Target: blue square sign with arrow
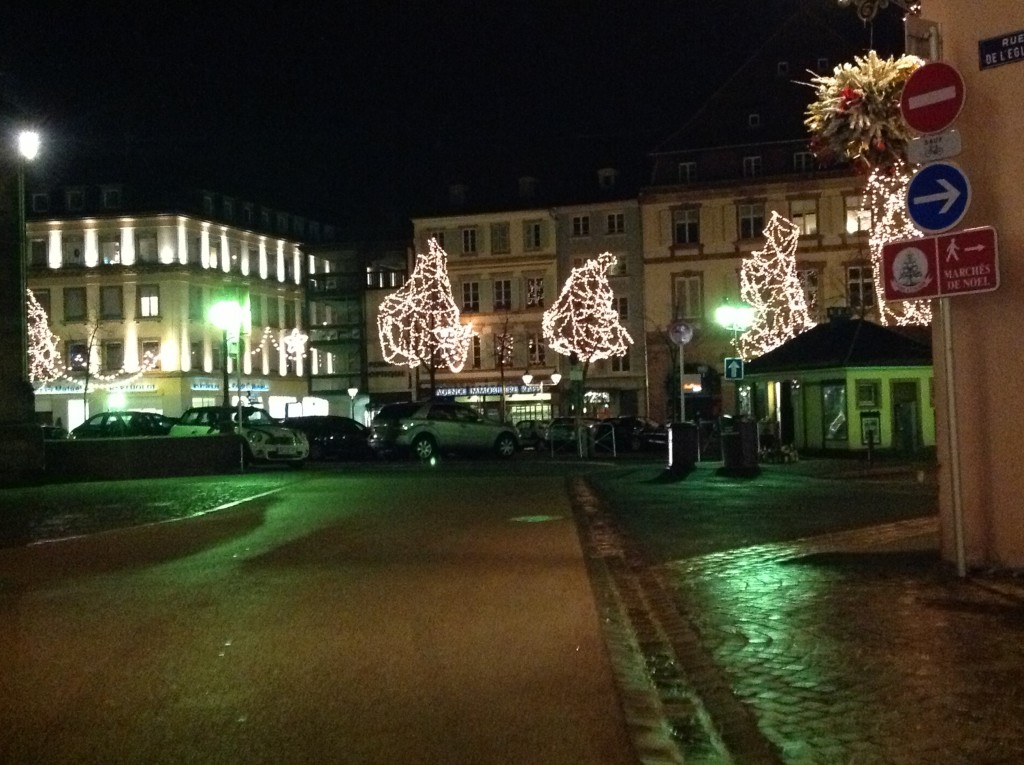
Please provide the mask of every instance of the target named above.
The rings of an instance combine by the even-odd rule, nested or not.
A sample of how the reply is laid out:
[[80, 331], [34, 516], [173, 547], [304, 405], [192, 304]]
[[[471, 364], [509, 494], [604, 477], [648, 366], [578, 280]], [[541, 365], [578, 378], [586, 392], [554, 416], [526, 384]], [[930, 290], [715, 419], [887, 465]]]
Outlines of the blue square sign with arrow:
[[728, 357], [724, 359], [725, 379], [730, 380], [740, 380], [744, 378], [744, 362], [742, 358], [736, 357]]

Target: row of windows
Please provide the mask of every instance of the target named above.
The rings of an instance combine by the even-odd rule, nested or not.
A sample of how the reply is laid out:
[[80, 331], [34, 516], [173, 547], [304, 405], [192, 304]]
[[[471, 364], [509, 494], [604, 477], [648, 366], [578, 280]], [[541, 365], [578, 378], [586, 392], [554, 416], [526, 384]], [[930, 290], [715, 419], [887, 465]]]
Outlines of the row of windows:
[[[548, 244], [548, 227], [546, 221], [527, 221], [522, 225], [523, 249], [528, 252], [543, 250]], [[488, 236], [487, 251], [491, 254], [511, 254], [510, 224], [506, 222], [491, 223], [487, 229]], [[467, 255], [479, 254], [485, 250], [481, 227], [474, 226], [460, 228], [458, 244], [460, 254]], [[427, 233], [427, 239], [434, 238], [442, 249], [447, 249], [445, 231], [437, 230]]]
[[[509, 340], [501, 334], [493, 336], [488, 354], [485, 350], [483, 341], [479, 335], [473, 336], [467, 357], [466, 368], [477, 370], [487, 368], [497, 368], [502, 365], [511, 365], [515, 363], [513, 358], [515, 347], [514, 339]], [[541, 334], [531, 332], [526, 339], [526, 347], [527, 367], [543, 367], [546, 363], [546, 347]], [[606, 362], [611, 372], [627, 372], [631, 370], [630, 356], [628, 350], [625, 356], [613, 357]]]
[[[705, 309], [703, 297], [703, 274], [691, 273], [674, 277], [673, 287], [674, 314], [677, 318], [703, 321]], [[851, 265], [846, 268], [846, 282], [845, 287], [847, 306], [855, 311], [868, 310], [875, 306], [876, 299], [872, 268], [866, 265]], [[820, 273], [818, 269], [798, 269], [797, 276], [803, 290], [808, 311], [813, 318], [820, 318], [821, 299], [819, 294], [820, 284]]]
[[[528, 277], [523, 280], [523, 307], [527, 309], [543, 309], [545, 305], [544, 277]], [[512, 279], [495, 279], [492, 283], [492, 302], [493, 310], [513, 310]], [[475, 313], [480, 311], [480, 300], [481, 290], [479, 281], [465, 281], [461, 283], [462, 303], [461, 311], [469, 313]]]
[[[100, 372], [115, 373], [123, 371], [125, 362], [124, 344], [121, 340], [101, 341], [93, 350], [97, 352]], [[92, 355], [88, 342], [71, 340], [66, 344], [68, 367], [71, 371], [84, 372], [89, 368], [89, 360]], [[140, 340], [139, 347], [139, 357], [151, 369], [161, 370], [161, 345], [159, 340]], [[192, 369], [203, 369], [204, 347], [202, 342], [192, 342], [190, 346], [190, 360]], [[223, 370], [223, 346], [213, 345], [211, 353], [212, 371]], [[264, 370], [264, 347], [259, 347], [252, 350], [252, 370]], [[297, 374], [297, 360], [290, 355], [285, 355], [285, 374]]]
[[[261, 229], [312, 241], [332, 241], [335, 236], [334, 226], [325, 225], [283, 212], [274, 211], [246, 202], [238, 202], [228, 197], [220, 198], [219, 206], [215, 204], [215, 195], [204, 193], [202, 202], [203, 214], [223, 220], [240, 223], [249, 228], [255, 227], [258, 223]], [[89, 205], [88, 192], [85, 187], [72, 187], [63, 190], [64, 211], [76, 213], [85, 211]], [[116, 211], [123, 208], [123, 194], [121, 186], [105, 186], [99, 188], [98, 203], [101, 210]], [[30, 199], [32, 213], [46, 213], [51, 211], [53, 200], [49, 192], [32, 192]]]
[[[126, 246], [134, 252], [134, 262], [155, 264], [159, 262], [156, 232], [140, 231], [100, 235], [96, 242], [96, 265], [109, 266], [122, 265], [126, 259], [122, 257], [122, 249]], [[244, 243], [229, 240], [226, 247], [212, 242], [207, 246], [208, 268], [229, 271], [240, 271]], [[77, 235], [62, 235], [60, 239], [60, 261], [62, 266], [79, 267], [92, 265], [86, 262], [85, 237]], [[33, 238], [29, 244], [29, 260], [31, 267], [42, 268], [49, 264], [49, 242], [45, 239]], [[203, 244], [199, 236], [186, 241], [185, 254], [187, 263], [199, 266], [202, 262]], [[257, 270], [260, 259], [260, 249], [256, 246], [248, 246], [246, 250], [250, 265], [250, 272]], [[295, 268], [292, 256], [285, 256], [283, 280], [292, 282]], [[277, 253], [266, 252], [267, 261], [273, 262], [277, 260]], [[228, 259], [228, 269], [224, 268], [223, 258]], [[275, 269], [267, 268], [267, 278]]]
[[[700, 213], [699, 207], [686, 207], [672, 210], [673, 244], [696, 246], [701, 242]], [[737, 204], [736, 208], [739, 239], [747, 240], [761, 237], [765, 225], [766, 207], [763, 202]], [[802, 236], [812, 236], [818, 234], [818, 204], [816, 199], [795, 199], [790, 202], [788, 219], [795, 225]], [[862, 197], [849, 194], [844, 200], [846, 208], [845, 231], [850, 234], [870, 231], [871, 221], [870, 211], [862, 209]]]
[[[807, 151], [797, 151], [792, 154], [791, 171], [798, 173], [810, 173], [816, 169], [816, 161], [813, 154]], [[677, 182], [683, 184], [695, 183], [699, 180], [698, 165], [696, 161], [683, 161], [676, 164], [676, 174]], [[742, 174], [744, 178], [760, 177], [763, 173], [763, 156], [758, 154], [752, 154], [742, 157]], [[755, 128], [760, 126], [760, 115], [751, 113], [748, 117], [748, 127]]]
[[[85, 287], [65, 287], [63, 291], [63, 322], [87, 321], [88, 317], [87, 293]], [[99, 320], [118, 320], [124, 318], [123, 286], [100, 286], [99, 291]], [[160, 290], [158, 285], [143, 285], [136, 286], [136, 317], [141, 318], [160, 318]], [[198, 322], [206, 321], [206, 312], [210, 303], [201, 287], [189, 287], [189, 319]], [[279, 327], [281, 314], [277, 297], [267, 299], [266, 321], [268, 326]], [[263, 297], [251, 297], [250, 302], [250, 312], [253, 326], [264, 325]], [[289, 301], [284, 304], [284, 327], [296, 326], [296, 305]], [[51, 316], [51, 302], [50, 291], [43, 289], [34, 292], [35, 297], [47, 314]]]
[[[607, 235], [624, 234], [626, 229], [625, 226], [625, 217], [624, 213], [618, 212], [606, 214], [604, 220], [604, 228], [603, 233]], [[571, 232], [573, 237], [587, 237], [591, 235], [591, 219], [589, 215], [581, 215], [572, 217], [572, 227]]]

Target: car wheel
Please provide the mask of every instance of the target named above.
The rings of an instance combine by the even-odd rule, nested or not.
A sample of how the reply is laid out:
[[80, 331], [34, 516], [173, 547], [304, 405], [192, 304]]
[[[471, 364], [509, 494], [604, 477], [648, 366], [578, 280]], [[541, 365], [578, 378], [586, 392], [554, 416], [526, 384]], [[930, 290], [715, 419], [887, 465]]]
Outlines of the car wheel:
[[499, 457], [506, 458], [513, 456], [516, 450], [516, 441], [512, 436], [506, 433], [498, 436], [495, 445], [495, 449], [496, 453]]
[[412, 446], [413, 452], [420, 460], [425, 461], [429, 460], [436, 455], [437, 449], [435, 442], [430, 436], [421, 436], [414, 441]]

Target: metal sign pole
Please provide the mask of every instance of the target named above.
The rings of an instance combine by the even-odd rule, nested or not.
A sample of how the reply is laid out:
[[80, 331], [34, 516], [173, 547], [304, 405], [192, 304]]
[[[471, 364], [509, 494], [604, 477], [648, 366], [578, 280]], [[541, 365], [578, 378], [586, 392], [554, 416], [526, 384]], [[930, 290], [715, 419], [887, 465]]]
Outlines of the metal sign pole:
[[957, 573], [960, 578], [966, 577], [966, 561], [960, 466], [956, 400], [954, 384], [954, 363], [949, 298], [940, 298], [939, 302], [942, 321], [944, 374], [946, 391], [948, 442], [953, 510], [953, 519]]

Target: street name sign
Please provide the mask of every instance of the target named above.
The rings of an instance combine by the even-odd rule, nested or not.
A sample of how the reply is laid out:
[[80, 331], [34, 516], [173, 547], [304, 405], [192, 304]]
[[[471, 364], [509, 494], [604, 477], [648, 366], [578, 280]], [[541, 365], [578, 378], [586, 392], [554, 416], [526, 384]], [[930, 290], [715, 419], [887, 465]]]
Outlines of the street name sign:
[[945, 159], [959, 155], [962, 150], [962, 143], [960, 133], [953, 128], [945, 132], [913, 138], [907, 143], [907, 159], [914, 164], [923, 164]]
[[901, 115], [908, 126], [921, 133], [929, 134], [943, 131], [955, 121], [964, 104], [965, 89], [962, 77], [957, 69], [943, 62], [930, 62], [916, 69], [907, 80], [902, 91], [900, 105]]
[[981, 227], [929, 237], [892, 242], [883, 246], [882, 257], [883, 296], [886, 301], [935, 298], [992, 291], [997, 289], [1000, 283], [997, 235], [993, 227]]
[[946, 162], [936, 162], [920, 168], [910, 180], [907, 193], [907, 211], [912, 221], [922, 230], [935, 233], [946, 231], [957, 225], [966, 213], [971, 199], [971, 189], [967, 177], [955, 164]]
[[1016, 32], [980, 40], [978, 44], [979, 54], [979, 68], [983, 70], [1006, 64], [1018, 62], [1024, 62], [1024, 29]]
[[744, 378], [744, 362], [742, 358], [738, 357], [727, 357], [724, 359], [725, 379], [730, 380], [740, 380]]

